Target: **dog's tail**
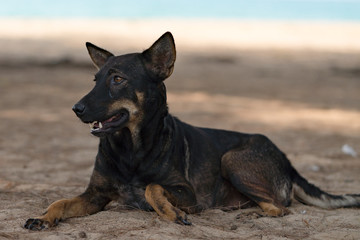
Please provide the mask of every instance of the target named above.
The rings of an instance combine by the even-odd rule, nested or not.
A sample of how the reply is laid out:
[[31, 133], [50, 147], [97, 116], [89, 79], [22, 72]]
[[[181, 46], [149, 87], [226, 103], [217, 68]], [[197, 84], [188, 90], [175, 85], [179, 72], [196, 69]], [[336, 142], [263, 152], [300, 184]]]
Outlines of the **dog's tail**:
[[356, 194], [334, 195], [330, 194], [323, 191], [314, 185], [310, 183], [304, 178], [294, 169], [293, 177], [293, 181], [294, 197], [299, 201], [305, 204], [329, 209], [332, 208], [339, 208], [344, 207], [348, 208], [352, 207], [359, 208], [360, 206], [360, 194]]

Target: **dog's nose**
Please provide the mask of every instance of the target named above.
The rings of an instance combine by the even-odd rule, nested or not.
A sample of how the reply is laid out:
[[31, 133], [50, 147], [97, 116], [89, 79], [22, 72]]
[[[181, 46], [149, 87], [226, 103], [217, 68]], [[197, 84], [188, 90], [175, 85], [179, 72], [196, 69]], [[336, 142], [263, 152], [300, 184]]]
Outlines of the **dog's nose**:
[[72, 108], [72, 109], [75, 113], [77, 116], [82, 116], [84, 114], [85, 110], [85, 106], [83, 104], [79, 103], [75, 104]]

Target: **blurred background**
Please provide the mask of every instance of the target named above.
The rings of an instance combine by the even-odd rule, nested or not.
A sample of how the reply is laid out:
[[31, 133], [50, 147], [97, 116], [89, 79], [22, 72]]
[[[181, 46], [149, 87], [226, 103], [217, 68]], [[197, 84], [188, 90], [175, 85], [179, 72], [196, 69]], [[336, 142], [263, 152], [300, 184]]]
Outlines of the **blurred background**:
[[[352, 116], [359, 117], [360, 30], [360, 0], [289, 0], [245, 1], [225, 0], [220, 3], [216, 1], [168, 1], [163, 0], [151, 1], [80, 0], [76, 1], [15, 0], [3, 2], [0, 9], [0, 67], [1, 101], [5, 112], [0, 113], [2, 120], [6, 121], [19, 118], [13, 111], [22, 111], [25, 107], [35, 108], [30, 114], [34, 114], [41, 109], [54, 119], [64, 118], [48, 111], [64, 105], [63, 111], [74, 119], [69, 110], [74, 102], [92, 87], [91, 78], [95, 71], [85, 50], [85, 42], [89, 41], [116, 54], [143, 51], [166, 31], [171, 31], [175, 37], [178, 58], [173, 76], [167, 82], [171, 110], [196, 124], [248, 131], [269, 131], [269, 126], [282, 129], [286, 127], [320, 131], [326, 131], [310, 125], [309, 118], [323, 125], [330, 125], [331, 131], [358, 135], [360, 121]], [[224, 109], [211, 102], [209, 112], [187, 110], [184, 100], [175, 100], [183, 97], [191, 103], [193, 98], [207, 102], [203, 98], [215, 99], [213, 95], [222, 95], [224, 103], [241, 104], [229, 106], [240, 119], [233, 123], [223, 123], [232, 119], [219, 111]], [[284, 114], [268, 114], [262, 107], [270, 100], [286, 105], [295, 104], [305, 109]], [[254, 104], [258, 100], [261, 113], [252, 114], [238, 111], [244, 103]], [[48, 93], [47, 87], [60, 96], [55, 98]], [[302, 113], [315, 107], [313, 114]], [[224, 97], [236, 97], [231, 100]], [[189, 94], [196, 94], [191, 99]], [[46, 105], [40, 108], [39, 103]]]
[[[230, 0], [216, 1], [208, 0], [158, 1], [74, 0], [51, 1], [39, 0], [1, 1], [0, 14], [0, 145], [0, 191], [9, 193], [0, 197], [0, 231], [6, 227], [8, 236], [18, 238], [23, 235], [19, 215], [33, 215], [34, 211], [41, 212], [52, 200], [80, 193], [88, 183], [97, 149], [98, 139], [90, 136], [88, 126], [81, 123], [71, 111], [71, 107], [94, 86], [93, 76], [96, 72], [87, 54], [85, 42], [89, 41], [116, 54], [143, 51], [167, 30], [173, 33], [177, 48], [177, 60], [173, 75], [166, 81], [170, 112], [183, 120], [195, 125], [247, 132], [260, 132], [270, 137], [290, 158], [295, 166], [307, 177], [327, 190], [341, 192], [359, 192], [360, 146], [360, 0], [264, 0], [242, 1]], [[96, 219], [89, 219], [84, 222], [98, 228]], [[330, 233], [325, 239], [341, 239], [340, 235]], [[354, 221], [348, 225], [358, 229], [360, 221]], [[337, 216], [347, 218], [348, 212], [339, 212]], [[323, 231], [313, 227], [312, 233], [316, 235]], [[249, 229], [249, 236], [254, 233], [254, 229]], [[345, 232], [351, 232], [352, 227], [348, 227]], [[299, 231], [295, 226], [290, 232]], [[320, 225], [327, 221], [319, 220]], [[199, 238], [194, 232], [192, 237]]]
[[[335, 51], [352, 51], [360, 49], [358, 25], [360, 8], [360, 0], [286, 0], [246, 1], [226, 0], [219, 3], [215, 1], [167, 1], [163, 0], [153, 1], [118, 1], [112, 0], [100, 1], [92, 0], [88, 1], [82, 0], [77, 1], [65, 0], [60, 2], [40, 0], [28, 1], [24, 0], [4, 1], [0, 9], [1, 25], [0, 32], [1, 41], [12, 40], [10, 44], [20, 44], [26, 40], [28, 48], [21, 54], [32, 58], [37, 56], [55, 58], [78, 54], [84, 55], [83, 51], [74, 51], [82, 43], [86, 41], [95, 41], [123, 51], [131, 49], [137, 50], [165, 31], [172, 31], [175, 36], [181, 50], [188, 48], [192, 50], [209, 49], [231, 50], [236, 49], [290, 49], [288, 48]], [[41, 56], [32, 52], [38, 52], [36, 45], [39, 41], [51, 48], [53, 43], [57, 46], [47, 51], [41, 51]], [[2, 48], [0, 54], [9, 58], [14, 57], [7, 49]]]

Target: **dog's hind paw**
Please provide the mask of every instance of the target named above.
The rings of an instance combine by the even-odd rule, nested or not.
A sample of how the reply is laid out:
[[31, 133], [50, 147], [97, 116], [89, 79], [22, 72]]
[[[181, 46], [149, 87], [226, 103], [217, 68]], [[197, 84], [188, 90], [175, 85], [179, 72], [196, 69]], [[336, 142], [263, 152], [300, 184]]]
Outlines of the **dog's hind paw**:
[[24, 225], [24, 228], [27, 229], [31, 230], [35, 230], [39, 231], [51, 227], [49, 226], [54, 226], [58, 225], [59, 220], [57, 219], [56, 218], [53, 225], [51, 225], [48, 221], [38, 218], [29, 218]]

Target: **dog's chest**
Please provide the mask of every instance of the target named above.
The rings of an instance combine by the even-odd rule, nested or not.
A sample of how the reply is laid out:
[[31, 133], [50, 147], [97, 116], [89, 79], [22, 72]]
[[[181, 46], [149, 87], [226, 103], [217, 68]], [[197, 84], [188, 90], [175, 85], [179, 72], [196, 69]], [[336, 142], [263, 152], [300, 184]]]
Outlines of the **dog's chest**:
[[118, 200], [119, 204], [125, 205], [125, 207], [136, 208], [142, 209], [145, 210], [152, 210], [152, 208], [147, 202], [145, 198], [145, 187], [131, 185], [129, 184], [122, 184], [118, 186], [118, 190], [119, 198]]

